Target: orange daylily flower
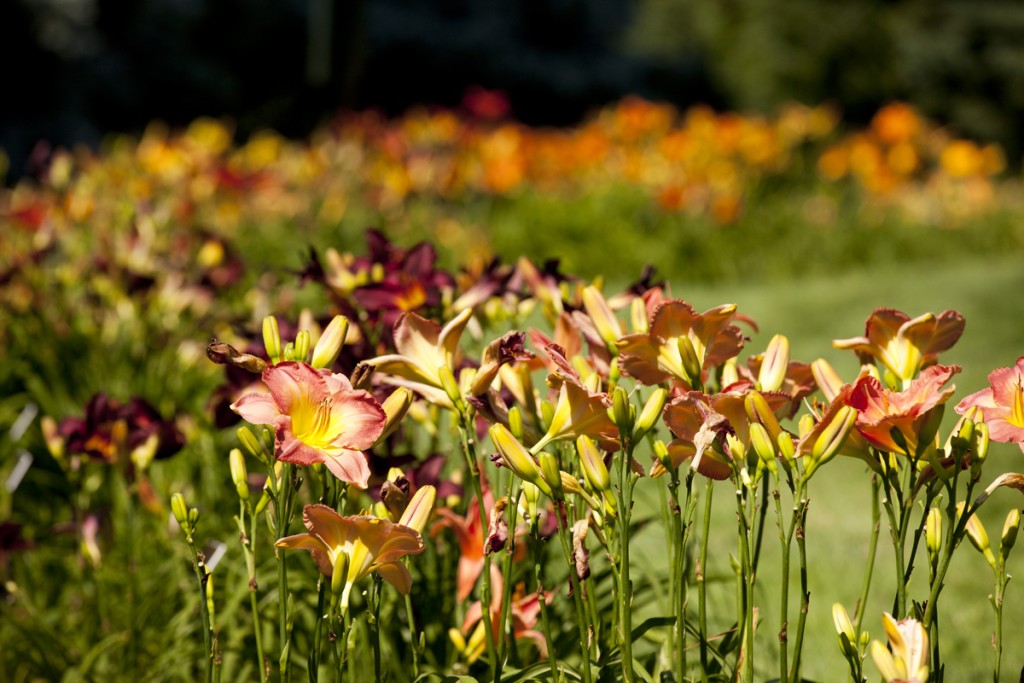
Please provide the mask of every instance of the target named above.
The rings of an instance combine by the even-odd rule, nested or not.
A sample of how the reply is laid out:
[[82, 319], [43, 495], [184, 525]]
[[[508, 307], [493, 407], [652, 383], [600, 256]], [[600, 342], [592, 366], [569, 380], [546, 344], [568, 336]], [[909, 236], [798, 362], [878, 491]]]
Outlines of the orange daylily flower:
[[[663, 418], [676, 438], [668, 444], [669, 457], [673, 466], [677, 467], [687, 460], [691, 461], [690, 467], [709, 479], [720, 480], [728, 479], [732, 473], [732, 464], [723, 452], [725, 435], [731, 432], [728, 419], [712, 407], [710, 397], [697, 390], [681, 394], [664, 407]], [[651, 478], [664, 475], [667, 471], [661, 461], [655, 461], [650, 473]]]
[[[934, 409], [945, 403], [955, 390], [955, 385], [941, 389], [961, 369], [957, 366], [944, 366], [936, 365], [928, 368], [902, 392], [894, 392], [884, 387], [878, 379], [870, 376], [862, 376], [854, 386], [847, 399], [847, 404], [861, 412], [857, 419], [856, 428], [873, 446], [889, 453], [904, 453], [911, 456], [918, 455], [919, 445], [935, 436], [934, 430], [931, 434], [922, 433]], [[892, 430], [897, 429], [905, 442], [906, 450], [893, 439]]]
[[893, 309], [875, 309], [867, 321], [864, 336], [832, 341], [835, 348], [855, 350], [862, 363], [869, 363], [871, 358], [876, 359], [903, 381], [905, 388], [918, 371], [936, 362], [938, 354], [952, 347], [962, 334], [965, 324], [963, 316], [955, 310], [947, 310], [937, 316], [930, 312], [913, 319], [904, 313]]
[[408, 570], [399, 560], [404, 556], [417, 554], [425, 550], [420, 532], [407, 526], [372, 516], [342, 516], [326, 505], [313, 504], [304, 507], [303, 520], [308, 532], [283, 538], [277, 541], [276, 546], [287, 549], [308, 549], [324, 576], [332, 577], [342, 555], [347, 557], [347, 572], [340, 600], [342, 610], [347, 608], [352, 585], [375, 570], [402, 594], [408, 594], [413, 583]]
[[[690, 388], [697, 377], [690, 377], [696, 372], [703, 373], [707, 369], [737, 355], [743, 346], [744, 338], [739, 328], [731, 323], [736, 316], [736, 306], [731, 304], [718, 306], [699, 314], [686, 302], [677, 299], [666, 301], [656, 310], [647, 333], [627, 335], [618, 341], [620, 360], [623, 371], [644, 384], [654, 385], [674, 378]], [[684, 357], [683, 346], [692, 354], [692, 358]]]

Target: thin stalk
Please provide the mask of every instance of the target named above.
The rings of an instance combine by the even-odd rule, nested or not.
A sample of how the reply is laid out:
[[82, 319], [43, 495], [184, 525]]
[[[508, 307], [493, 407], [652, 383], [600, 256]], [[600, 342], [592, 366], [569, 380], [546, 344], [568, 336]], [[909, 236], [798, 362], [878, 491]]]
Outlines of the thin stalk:
[[863, 619], [866, 609], [866, 605], [872, 579], [881, 521], [880, 516], [879, 498], [880, 484], [876, 474], [872, 478], [872, 527], [867, 564], [867, 569], [863, 581], [860, 595], [855, 612], [855, 624], [857, 635], [861, 632]]
[[213, 681], [213, 656], [210, 617], [207, 607], [206, 586], [209, 575], [204, 562], [200, 560], [200, 556], [190, 535], [187, 540], [192, 555], [193, 567], [200, 589], [200, 608], [203, 625], [206, 667], [205, 679], [209, 683]]
[[412, 664], [413, 670], [412, 676], [413, 680], [417, 680], [420, 676], [421, 671], [420, 666], [420, 658], [421, 654], [420, 647], [420, 643], [416, 636], [417, 631], [411, 596], [411, 594], [405, 594], [404, 600], [410, 632], [410, 644], [413, 660]]
[[777, 486], [773, 494], [774, 499], [781, 551], [781, 570], [782, 574], [780, 589], [780, 628], [778, 636], [780, 649], [780, 683], [789, 683], [788, 666], [788, 609], [791, 543], [795, 526], [795, 517], [791, 519], [786, 531], [782, 510], [781, 496]]
[[802, 482], [797, 487], [796, 494], [798, 501], [795, 511], [797, 518], [796, 536], [800, 563], [801, 605], [798, 621], [797, 634], [793, 652], [793, 665], [790, 680], [795, 681], [801, 681], [802, 648], [809, 606], [810, 594], [808, 584], [808, 573], [805, 537], [807, 513], [809, 502], [805, 495], [804, 486]]
[[532, 519], [531, 524], [532, 544], [534, 559], [534, 571], [537, 584], [537, 593], [540, 606], [543, 631], [547, 649], [552, 679], [553, 683], [559, 683], [559, 672], [557, 660], [557, 652], [554, 646], [554, 639], [552, 635], [547, 603], [545, 596], [543, 578], [543, 549], [536, 521]]
[[499, 644], [495, 676], [496, 681], [500, 681], [502, 669], [506, 660], [508, 641], [506, 634], [506, 626], [511, 603], [512, 589], [511, 574], [513, 557], [515, 550], [515, 535], [518, 507], [517, 503], [518, 495], [518, 489], [516, 477], [510, 475], [507, 487], [508, 504], [507, 509], [508, 518], [507, 525], [509, 536], [502, 567], [503, 588], [498, 627]]
[[572, 542], [568, 534], [567, 521], [560, 512], [564, 512], [564, 501], [558, 501], [555, 506], [561, 507], [562, 511], [556, 510], [558, 532], [569, 569], [569, 578], [574, 600], [582, 649], [583, 663], [582, 672], [584, 683], [591, 683], [590, 653], [589, 632], [581, 595], [582, 583], [577, 574], [573, 555]]
[[744, 671], [743, 680], [753, 683], [753, 656], [754, 652], [753, 631], [753, 587], [755, 579], [752, 564], [753, 529], [748, 516], [753, 498], [757, 494], [744, 489], [743, 483], [736, 479], [737, 517], [740, 524], [739, 551], [740, 567], [738, 588], [739, 608], [738, 617], [744, 644], [740, 651], [741, 661], [737, 661], [737, 667], [741, 664]]
[[[258, 606], [257, 593], [258, 584], [256, 574], [255, 551], [255, 542], [257, 526], [257, 516], [252, 514], [251, 506], [240, 501], [240, 512], [238, 521], [242, 546], [246, 557], [249, 582], [250, 605], [251, 609], [261, 683], [266, 683], [268, 677], [264, 660], [262, 637], [262, 630]], [[249, 535], [245, 535], [245, 515], [247, 506], [249, 510]]]
[[[479, 463], [476, 452], [475, 439], [473, 435], [473, 425], [467, 412], [459, 411], [459, 430], [469, 475], [477, 500], [477, 504], [481, 527], [486, 530], [489, 522], [484, 502]], [[496, 676], [498, 669], [498, 657], [494, 639], [493, 624], [490, 616], [492, 591], [490, 567], [491, 556], [485, 553], [482, 573], [484, 578], [481, 597], [482, 615], [487, 643], [488, 660], [493, 679], [498, 683]]]
[[633, 489], [637, 480], [630, 467], [632, 459], [632, 443], [618, 462], [620, 507], [619, 522], [620, 583], [619, 588], [620, 618], [619, 634], [624, 680], [628, 683], [635, 683], [632, 654], [632, 614], [631, 610], [632, 594], [632, 585], [630, 577], [629, 544], [629, 525], [631, 513]]
[[709, 666], [708, 655], [708, 648], [706, 602], [706, 588], [707, 554], [712, 507], [713, 480], [707, 478], [705, 504], [702, 521], [703, 526], [699, 562], [695, 578], [698, 589], [698, 608], [700, 648], [701, 676], [702, 683], [708, 683], [707, 671]]
[[1003, 606], [1005, 589], [1009, 580], [1002, 557], [1000, 557], [997, 578], [996, 592], [992, 602], [995, 611], [996, 621], [996, 629], [994, 641], [994, 660], [993, 679], [994, 683], [999, 683], [1000, 677], [1003, 633]]
[[370, 639], [373, 656], [375, 680], [382, 681], [381, 649], [379, 620], [381, 597], [381, 588], [382, 580], [379, 574], [374, 572], [372, 585], [369, 595], [369, 613], [367, 617], [367, 622], [370, 633]]

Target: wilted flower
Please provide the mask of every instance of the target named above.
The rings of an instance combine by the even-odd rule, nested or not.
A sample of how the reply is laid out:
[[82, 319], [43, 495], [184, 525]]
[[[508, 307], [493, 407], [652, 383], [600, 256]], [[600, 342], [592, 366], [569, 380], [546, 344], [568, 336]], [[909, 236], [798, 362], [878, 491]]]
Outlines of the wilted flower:
[[[355, 516], [343, 517], [331, 508], [320, 504], [306, 505], [303, 512], [303, 520], [308, 532], [283, 538], [277, 541], [276, 546], [288, 549], [308, 549], [324, 576], [332, 577], [336, 566], [348, 568], [340, 601], [343, 610], [347, 608], [352, 585], [373, 571], [377, 572], [400, 592], [406, 595], [411, 590], [412, 580], [408, 570], [399, 560], [405, 556], [423, 552], [424, 546], [420, 533], [409, 527], [371, 516]], [[342, 554], [347, 556], [339, 566]]]
[[905, 313], [891, 309], [875, 309], [866, 322], [865, 336], [833, 341], [835, 348], [855, 350], [862, 363], [870, 362], [871, 358], [878, 360], [906, 385], [923, 368], [935, 363], [939, 353], [952, 347], [962, 334], [965, 324], [963, 316], [955, 310], [947, 310], [937, 316], [929, 312], [911, 320]]
[[966, 397], [955, 408], [957, 413], [964, 414], [972, 408], [978, 408], [982, 413], [985, 423], [989, 426], [989, 439], [999, 442], [1016, 443], [1024, 452], [1024, 356], [1020, 356], [1013, 367], [996, 369], [987, 376], [991, 386]]
[[[690, 467], [710, 479], [721, 480], [729, 478], [733, 471], [730, 460], [722, 452], [725, 436], [732, 432], [728, 419], [711, 406], [709, 397], [698, 391], [684, 393], [671, 401], [664, 409], [664, 420], [676, 438], [668, 444], [668, 455], [673, 466], [677, 467], [687, 460], [691, 461]], [[657, 477], [667, 473], [664, 465], [660, 460], [655, 462], [649, 476]]]
[[327, 370], [317, 370], [304, 363], [289, 361], [266, 368], [261, 377], [271, 392], [246, 394], [232, 405], [232, 409], [251, 423], [273, 425], [276, 433], [276, 451], [278, 460], [304, 465], [321, 462], [339, 479], [366, 488], [370, 473], [368, 463], [362, 451], [371, 447], [383, 431], [386, 419], [383, 409], [367, 391], [353, 390], [347, 378], [339, 374], [332, 374]]

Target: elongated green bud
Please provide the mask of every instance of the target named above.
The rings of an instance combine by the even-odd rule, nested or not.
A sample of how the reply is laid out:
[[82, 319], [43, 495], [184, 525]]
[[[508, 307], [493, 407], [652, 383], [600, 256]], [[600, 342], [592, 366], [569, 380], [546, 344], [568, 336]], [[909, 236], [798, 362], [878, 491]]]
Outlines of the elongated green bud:
[[559, 468], [557, 459], [554, 455], [546, 451], [542, 451], [538, 457], [543, 478], [551, 491], [550, 496], [555, 499], [561, 499], [563, 496], [563, 487], [562, 474]]
[[400, 518], [399, 523], [422, 533], [433, 509], [436, 498], [436, 490], [434, 486], [426, 485], [419, 488], [413, 496]]
[[508, 417], [509, 421], [509, 429], [513, 436], [518, 440], [522, 441], [524, 433], [524, 426], [522, 412], [519, 406], [517, 405], [509, 409]]
[[242, 426], [236, 432], [238, 439], [248, 452], [262, 463], [268, 466], [269, 462], [268, 456], [260, 440], [248, 426]]
[[644, 405], [634, 427], [632, 440], [637, 441], [641, 439], [655, 427], [662, 414], [669, 393], [663, 388], [659, 387], [653, 392]]
[[376, 443], [383, 443], [398, 427], [406, 415], [415, 398], [414, 392], [404, 387], [399, 387], [389, 395], [381, 405], [386, 417], [384, 429]]
[[242, 501], [248, 501], [250, 494], [247, 479], [247, 470], [243, 454], [238, 448], [232, 448], [229, 454], [229, 464], [232, 480], [237, 494]]
[[855, 644], [857, 640], [857, 635], [854, 627], [846, 609], [841, 603], [835, 603], [832, 608], [832, 613], [834, 625], [840, 640], [840, 646], [844, 656], [850, 656], [856, 654]]
[[673, 465], [667, 445], [660, 439], [654, 442], [653, 454], [666, 470], [671, 472], [673, 468]]
[[627, 435], [632, 433], [633, 425], [633, 414], [628, 394], [622, 386], [617, 386], [612, 393], [612, 413], [613, 419], [621, 434]]
[[170, 503], [173, 517], [184, 530], [187, 526], [188, 520], [188, 509], [183, 493], [177, 492], [172, 495]]
[[311, 341], [311, 336], [308, 330], [300, 330], [297, 334], [294, 343], [292, 355], [292, 360], [305, 362], [309, 356]]
[[451, 369], [446, 364], [438, 367], [438, 375], [444, 390], [450, 401], [458, 408], [463, 404], [460, 390], [457, 382]]
[[826, 400], [831, 403], [839, 393], [843, 386], [843, 382], [830, 364], [825, 359], [817, 359], [811, 363], [812, 374], [818, 387], [822, 392]]
[[[991, 550], [990, 541], [986, 531], [983, 525], [974, 513], [966, 522], [966, 532], [971, 543], [984, 557], [994, 570], [996, 567], [996, 560]], [[963, 516], [965, 504], [962, 500], [957, 506], [958, 516]]]
[[610, 476], [601, 453], [596, 444], [592, 439], [586, 436], [579, 436], [576, 445], [585, 477], [594, 490], [604, 493], [610, 489]]
[[555, 415], [555, 407], [548, 401], [542, 401], [540, 404], [540, 415], [542, 422], [542, 424], [546, 431], [551, 431], [551, 427], [553, 426]]
[[778, 421], [767, 401], [762, 394], [756, 391], [751, 391], [746, 394], [744, 398], [744, 408], [751, 423], [759, 423], [764, 426], [773, 440], [777, 439], [782, 430]]
[[792, 437], [789, 433], [784, 431], [780, 433], [777, 439], [778, 452], [783, 462], [788, 465], [795, 457], [796, 451], [795, 444]]
[[788, 368], [790, 351], [788, 339], [782, 335], [775, 335], [771, 340], [763, 357], [758, 377], [758, 386], [761, 391], [775, 391], [781, 388], [785, 379]]
[[633, 332], [643, 334], [649, 332], [649, 320], [647, 312], [646, 303], [642, 298], [638, 297], [632, 300], [630, 306], [630, 319], [631, 327]]
[[695, 387], [702, 384], [702, 371], [701, 362], [691, 341], [688, 336], [682, 336], [678, 338], [677, 345], [679, 350], [684, 371], [690, 384]]
[[188, 525], [190, 530], [194, 531], [196, 528], [200, 517], [200, 513], [198, 509], [193, 507], [188, 512]]
[[766, 428], [761, 423], [750, 423], [749, 429], [751, 446], [752, 446], [759, 459], [769, 470], [773, 474], [777, 473], [777, 465], [776, 460], [775, 445]]
[[211, 624], [211, 629], [214, 622], [215, 607], [214, 598], [214, 577], [212, 573], [207, 573], [205, 577], [206, 584], [205, 587], [205, 594], [207, 606], [207, 611]]
[[502, 463], [506, 466], [521, 479], [544, 489], [548, 494], [548, 487], [544, 483], [540, 469], [527, 449], [501, 424], [493, 424], [489, 430], [489, 435], [502, 460]]
[[311, 364], [315, 368], [330, 368], [335, 362], [344, 344], [349, 327], [349, 321], [345, 316], [337, 315], [332, 320], [322, 334], [314, 347]]
[[1000, 550], [1001, 557], [1005, 562], [1016, 541], [1021, 521], [1021, 517], [1020, 510], [1015, 508], [1009, 511], [1005, 520], [1001, 535]]
[[528, 481], [524, 481], [521, 490], [521, 495], [526, 512], [529, 516], [529, 521], [531, 525], [537, 523], [538, 519], [538, 508], [539, 498], [541, 491], [537, 486]]
[[341, 595], [347, 582], [349, 557], [347, 553], [342, 551], [338, 553], [332, 569], [331, 582], [331, 587], [332, 595], [336, 597]]
[[273, 315], [268, 315], [263, 319], [262, 330], [264, 344], [269, 358], [272, 364], [279, 363], [282, 359], [282, 346], [277, 319]]
[[990, 440], [989, 428], [987, 423], [982, 422], [976, 424], [974, 429], [973, 440], [975, 458], [979, 463], [983, 463], [986, 459], [989, 448]]
[[810, 463], [805, 471], [804, 477], [808, 479], [815, 469], [833, 458], [839, 451], [855, 423], [858, 412], [850, 406], [843, 406], [836, 412], [831, 421], [821, 432], [812, 447]]

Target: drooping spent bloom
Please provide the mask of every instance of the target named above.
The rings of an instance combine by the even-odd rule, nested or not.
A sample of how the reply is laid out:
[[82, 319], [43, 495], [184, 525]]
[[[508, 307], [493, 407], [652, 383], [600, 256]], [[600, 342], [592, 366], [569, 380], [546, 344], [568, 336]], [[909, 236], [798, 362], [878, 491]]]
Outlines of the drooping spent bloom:
[[378, 402], [366, 391], [353, 389], [348, 379], [342, 375], [315, 369], [305, 363], [288, 361], [267, 368], [261, 375], [270, 393], [247, 393], [232, 405], [232, 409], [251, 423], [273, 425], [276, 435], [276, 452], [278, 460], [304, 465], [322, 463], [339, 479], [365, 489], [371, 472], [363, 451], [370, 448], [383, 433], [387, 417]]
[[883, 625], [891, 648], [891, 652], [879, 641], [872, 641], [871, 653], [874, 661], [886, 683], [924, 683], [928, 681], [930, 656], [928, 635], [922, 624], [916, 620], [910, 618], [897, 621], [886, 612], [883, 616]]
[[731, 304], [718, 306], [699, 314], [686, 302], [677, 299], [665, 301], [653, 315], [648, 333], [628, 335], [620, 339], [618, 344], [620, 361], [623, 371], [644, 384], [653, 385], [675, 378], [692, 389], [697, 382], [702, 382], [702, 371], [737, 355], [743, 346], [744, 338], [739, 328], [731, 323], [736, 316], [736, 306]]
[[408, 594], [412, 585], [412, 579], [407, 568], [398, 560], [405, 556], [423, 552], [424, 546], [420, 533], [413, 528], [372, 516], [342, 516], [330, 507], [321, 504], [305, 505], [302, 518], [308, 532], [283, 538], [277, 541], [276, 547], [309, 550], [324, 576], [332, 577], [336, 566], [344, 566], [347, 570], [340, 599], [342, 610], [347, 609], [352, 585], [375, 570], [402, 594]]
[[903, 381], [905, 388], [918, 371], [936, 362], [939, 353], [952, 347], [958, 340], [964, 329], [965, 321], [962, 315], [954, 310], [948, 310], [936, 315], [928, 313], [912, 319], [906, 314], [898, 310], [880, 308], [875, 310], [867, 320], [864, 336], [833, 341], [833, 347], [840, 349], [853, 349], [863, 363], [869, 363], [873, 357]]
[[1024, 356], [1020, 356], [1013, 367], [999, 368], [987, 375], [991, 386], [966, 397], [954, 408], [958, 414], [965, 414], [972, 408], [977, 408], [982, 412], [983, 418], [989, 429], [989, 438], [996, 442], [1016, 443], [1024, 452]]
[[[854, 386], [847, 400], [847, 404], [860, 411], [855, 428], [875, 447], [890, 453], [904, 453], [910, 456], [918, 455], [919, 445], [935, 437], [935, 431], [925, 427], [938, 427], [930, 417], [934, 409], [945, 403], [955, 390], [955, 385], [941, 388], [961, 369], [957, 366], [946, 366], [934, 365], [923, 371], [919, 377], [911, 382], [905, 391], [894, 392], [884, 387], [878, 379], [870, 376], [862, 376]], [[905, 443], [901, 445], [893, 437], [893, 429], [898, 431]]]

